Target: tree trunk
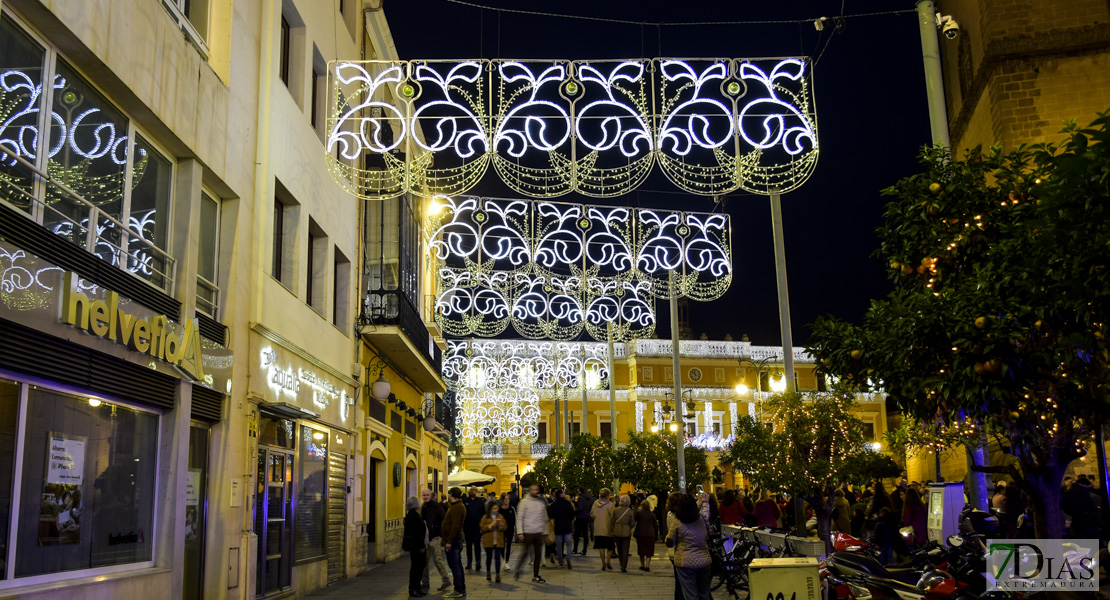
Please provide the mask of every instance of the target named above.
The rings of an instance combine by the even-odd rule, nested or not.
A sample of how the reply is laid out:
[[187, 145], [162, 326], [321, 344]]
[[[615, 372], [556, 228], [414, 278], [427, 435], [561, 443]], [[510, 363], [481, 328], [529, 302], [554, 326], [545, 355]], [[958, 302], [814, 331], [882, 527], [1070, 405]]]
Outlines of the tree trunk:
[[832, 488], [830, 488], [827, 493], [815, 496], [809, 499], [810, 504], [814, 507], [816, 519], [818, 537], [825, 542], [826, 551], [830, 553], [833, 551], [831, 536], [831, 513], [833, 509], [835, 498]]
[[1022, 463], [1022, 469], [1025, 474], [1025, 483], [1030, 492], [1030, 504], [1033, 510], [1035, 535], [1039, 539], [1062, 539], [1064, 531], [1064, 517], [1061, 505], [1061, 484], [1068, 463], [1059, 464], [1063, 461], [1058, 461], [1048, 467], [1035, 467]]

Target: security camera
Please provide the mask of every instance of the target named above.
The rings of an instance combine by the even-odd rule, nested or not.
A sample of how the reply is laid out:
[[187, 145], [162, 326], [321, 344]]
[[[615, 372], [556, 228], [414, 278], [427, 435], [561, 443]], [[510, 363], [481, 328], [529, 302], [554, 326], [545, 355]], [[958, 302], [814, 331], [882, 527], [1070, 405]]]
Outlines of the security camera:
[[953, 40], [957, 38], [959, 34], [959, 24], [950, 16], [941, 15], [938, 12], [937, 17], [937, 24], [945, 37], [950, 40]]

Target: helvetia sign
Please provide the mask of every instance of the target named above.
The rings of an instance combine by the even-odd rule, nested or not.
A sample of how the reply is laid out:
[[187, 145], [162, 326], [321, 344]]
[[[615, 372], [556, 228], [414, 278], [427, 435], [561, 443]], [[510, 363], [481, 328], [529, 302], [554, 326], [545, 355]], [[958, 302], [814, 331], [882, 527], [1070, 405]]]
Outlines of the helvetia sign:
[[63, 275], [62, 322], [86, 331], [98, 337], [127, 346], [135, 351], [143, 353], [176, 366], [196, 380], [204, 380], [200, 334], [195, 318], [187, 320], [179, 334], [168, 329], [170, 321], [165, 315], [158, 315], [151, 318], [141, 318], [124, 311], [119, 304], [119, 294], [106, 289], [104, 299], [90, 299], [88, 295], [77, 290], [77, 278], [71, 272]]

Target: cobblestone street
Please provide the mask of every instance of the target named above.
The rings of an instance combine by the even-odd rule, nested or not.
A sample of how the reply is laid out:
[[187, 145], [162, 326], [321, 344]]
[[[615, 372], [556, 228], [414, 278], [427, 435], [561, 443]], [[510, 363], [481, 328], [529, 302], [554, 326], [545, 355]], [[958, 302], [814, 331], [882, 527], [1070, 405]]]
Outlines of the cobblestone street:
[[[519, 580], [514, 580], [511, 573], [502, 569], [502, 584], [487, 582], [484, 572], [466, 571], [467, 597], [472, 600], [547, 600], [558, 598], [669, 600], [674, 599], [674, 581], [670, 564], [666, 557], [665, 548], [660, 544], [650, 572], [640, 571], [638, 558], [630, 556], [628, 573], [621, 573], [616, 559], [611, 560], [617, 570], [602, 572], [600, 560], [595, 552], [586, 557], [574, 557], [573, 571], [548, 565], [541, 569], [541, 576], [548, 581], [544, 584], [531, 583], [532, 570], [530, 565], [523, 565]], [[407, 581], [409, 558], [404, 556], [394, 561], [376, 566], [361, 576], [338, 583], [308, 597], [325, 598], [336, 600], [375, 599], [401, 600], [408, 598]], [[431, 590], [427, 600], [435, 600], [445, 593], [434, 591], [441, 581], [433, 568]], [[715, 597], [724, 598], [723, 590]]]

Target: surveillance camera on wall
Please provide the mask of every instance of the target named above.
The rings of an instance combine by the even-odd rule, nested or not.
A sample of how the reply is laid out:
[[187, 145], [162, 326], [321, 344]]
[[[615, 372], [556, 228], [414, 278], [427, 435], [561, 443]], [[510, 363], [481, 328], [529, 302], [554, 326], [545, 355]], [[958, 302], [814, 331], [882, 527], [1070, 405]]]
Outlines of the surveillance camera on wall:
[[959, 24], [950, 16], [945, 16], [938, 13], [937, 16], [937, 24], [945, 37], [950, 40], [956, 39], [959, 35]]

